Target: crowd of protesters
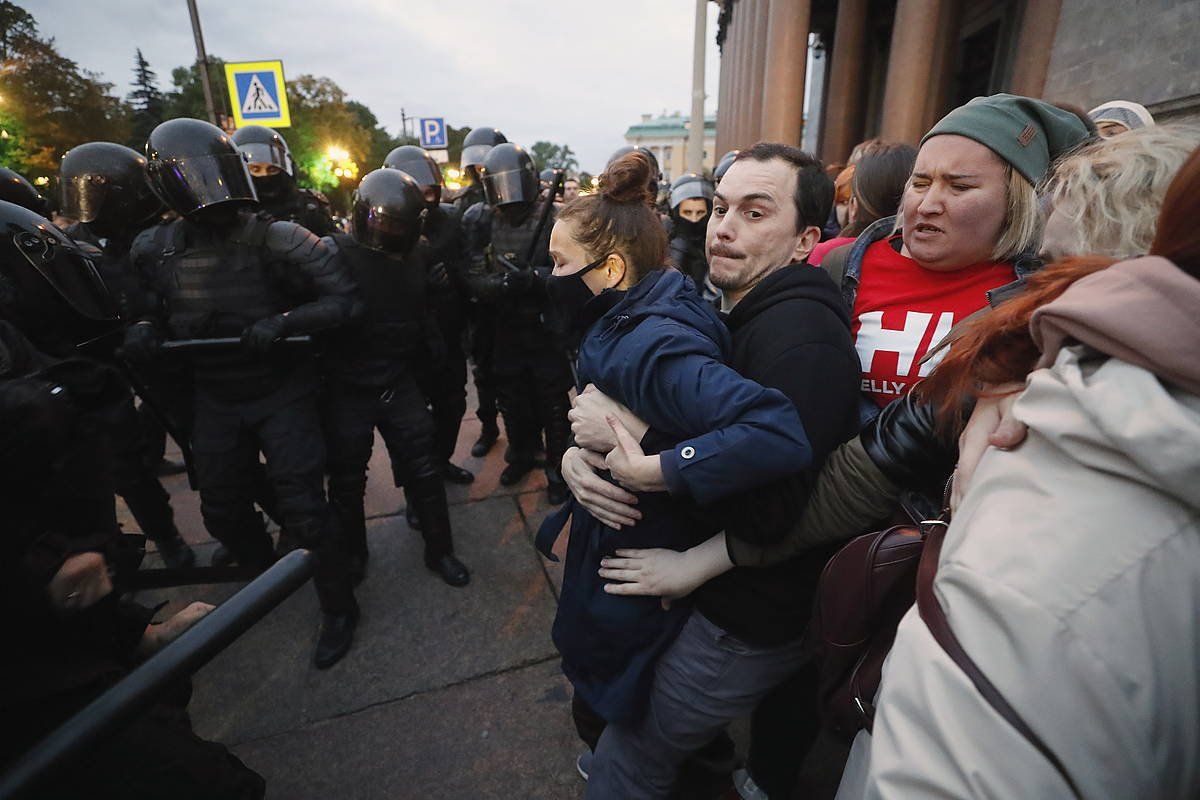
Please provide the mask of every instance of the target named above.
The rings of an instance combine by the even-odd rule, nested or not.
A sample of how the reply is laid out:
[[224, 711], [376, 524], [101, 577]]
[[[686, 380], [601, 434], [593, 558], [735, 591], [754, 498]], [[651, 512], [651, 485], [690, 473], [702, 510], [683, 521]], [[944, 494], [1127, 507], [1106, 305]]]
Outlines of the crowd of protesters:
[[[1011, 95], [993, 95], [958, 107], [930, 129], [916, 149], [902, 143], [864, 142], [844, 168], [827, 170], [796, 147], [760, 142], [724, 162], [706, 232], [707, 283], [717, 289], [726, 345], [694, 310], [699, 287], [631, 256], [648, 241], [616, 197], [631, 164], [609, 165], [601, 194], [568, 204], [555, 231], [555, 281], [576, 281], [572, 307], [581, 339], [572, 446], [562, 464], [574, 500], [541, 528], [544, 553], [569, 523], [564, 584], [553, 634], [575, 692], [575, 720], [587, 749], [578, 761], [590, 798], [732, 797], [724, 780], [730, 722], [750, 717], [750, 749], [733, 789], [742, 797], [1193, 797], [1200, 789], [1200, 538], [1198, 348], [1200, 245], [1192, 219], [1200, 208], [1200, 131], [1156, 124], [1137, 104], [1112, 101], [1090, 112]], [[838, 724], [830, 640], [820, 606], [830, 595], [853, 616], [871, 613], [871, 584], [829, 585], [855, 557], [860, 572], [883, 569], [881, 557], [854, 545], [895, 523], [907, 524], [919, 549], [921, 579], [908, 575], [907, 600], [870, 635], [890, 653], [850, 725]], [[792, 468], [779, 473], [778, 416], [745, 429], [750, 388], [781, 393], [794, 408]], [[698, 355], [686, 342], [703, 343], [704, 379], [688, 371]]]
[[[453, 587], [471, 579], [454, 552], [443, 481], [470, 483], [472, 474], [450, 462], [465, 406], [467, 352], [471, 353], [483, 432], [472, 453], [485, 456], [506, 423], [506, 485], [521, 480], [543, 450], [552, 505], [535, 544], [551, 560], [565, 536], [564, 576], [552, 636], [574, 691], [570, 714], [584, 747], [575, 767], [598, 800], [979, 797], [1189, 798], [1200, 794], [1200, 241], [1200, 130], [1157, 124], [1140, 104], [1113, 100], [1091, 111], [1000, 93], [953, 109], [913, 145], [869, 139], [834, 166], [786, 143], [760, 142], [725, 155], [712, 175], [686, 174], [667, 187], [649, 150], [619, 149], [589, 194], [551, 170], [539, 177], [528, 154], [492, 128], [475, 129], [463, 149], [474, 182], [458, 207], [442, 203], [440, 171], [419, 148], [400, 148], [360, 183], [348, 233], [339, 232], [315, 198], [296, 193], [289, 152], [278, 133], [250, 127], [231, 138], [198, 120], [167, 121], [150, 136], [149, 161], [119, 145], [84, 145], [64, 160], [65, 233], [30, 185], [5, 174], [0, 212], [12, 235], [0, 250], [0, 488], [6, 509], [3, 604], [15, 613], [18, 655], [4, 659], [0, 758], [12, 759], [211, 610], [199, 602], [160, 622], [125, 593], [143, 552], [117, 525], [112, 498], [123, 496], [169, 568], [193, 566], [157, 477], [168, 420], [141, 421], [155, 394], [186, 395], [183, 432], [220, 562], [262, 571], [297, 544], [315, 551], [322, 621], [313, 663], [327, 669], [349, 650], [360, 611], [352, 588], [366, 578], [365, 468], [379, 430], [431, 571]], [[59, 785], [98, 796], [263, 797], [265, 782], [225, 749], [192, 733], [183, 685], [85, 758]], [[172, 368], [163, 348], [218, 337], [225, 341]], [[77, 187], [130, 180], [103, 213]], [[749, 750], [739, 759], [729, 726], [748, 718]], [[264, 514], [283, 524], [278, 544], [267, 537]], [[195, 170], [157, 169], [177, 158]]]

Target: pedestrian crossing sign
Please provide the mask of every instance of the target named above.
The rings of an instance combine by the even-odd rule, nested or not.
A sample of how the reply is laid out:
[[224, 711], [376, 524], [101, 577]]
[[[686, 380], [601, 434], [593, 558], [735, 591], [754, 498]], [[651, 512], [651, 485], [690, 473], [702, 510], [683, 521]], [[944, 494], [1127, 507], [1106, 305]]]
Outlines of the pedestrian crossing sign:
[[225, 64], [225, 72], [235, 124], [239, 127], [256, 124], [274, 128], [290, 127], [290, 119], [281, 60], [232, 63]]

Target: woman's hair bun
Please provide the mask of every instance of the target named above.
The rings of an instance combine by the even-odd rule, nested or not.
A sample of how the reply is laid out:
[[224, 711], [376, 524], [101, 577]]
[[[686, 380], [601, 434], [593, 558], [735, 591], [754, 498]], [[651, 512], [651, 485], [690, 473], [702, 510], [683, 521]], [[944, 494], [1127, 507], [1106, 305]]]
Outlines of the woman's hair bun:
[[601, 175], [599, 181], [599, 193], [602, 198], [610, 202], [621, 204], [650, 204], [654, 200], [649, 188], [653, 177], [653, 168], [648, 158], [640, 152], [635, 151], [626, 154], [612, 162]]

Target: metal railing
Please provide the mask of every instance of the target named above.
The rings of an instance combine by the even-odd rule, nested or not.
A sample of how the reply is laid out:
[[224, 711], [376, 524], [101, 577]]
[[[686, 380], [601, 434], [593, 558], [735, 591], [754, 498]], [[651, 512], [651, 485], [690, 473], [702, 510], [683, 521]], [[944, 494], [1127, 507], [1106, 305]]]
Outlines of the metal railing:
[[310, 578], [314, 568], [312, 552], [301, 549], [289, 553], [156, 654], [73, 716], [17, 760], [0, 778], [0, 800], [28, 797], [51, 772], [101, 738], [105, 734], [148, 708], [170, 683], [197, 671], [286, 599]]

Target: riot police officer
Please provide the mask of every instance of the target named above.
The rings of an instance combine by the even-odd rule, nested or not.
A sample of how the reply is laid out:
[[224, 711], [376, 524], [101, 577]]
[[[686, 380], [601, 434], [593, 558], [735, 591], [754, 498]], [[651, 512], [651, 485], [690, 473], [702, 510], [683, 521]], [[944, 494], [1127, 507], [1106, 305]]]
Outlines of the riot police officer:
[[[470, 354], [473, 365], [472, 376], [476, 389], [478, 403], [477, 416], [481, 424], [481, 434], [471, 448], [471, 456], [481, 458], [489, 452], [499, 437], [497, 419], [496, 390], [491, 361], [495, 326], [494, 310], [490, 305], [473, 302], [468, 306]], [[454, 201], [461, 213], [465, 252], [483, 251], [489, 244], [491, 215], [478, 173], [487, 155], [494, 146], [508, 142], [503, 133], [489, 126], [472, 129], [465, 137], [461, 159], [461, 167], [469, 182], [468, 188]]]
[[[145, 158], [128, 147], [109, 142], [91, 142], [72, 149], [64, 156], [60, 170], [64, 215], [78, 221], [70, 233], [101, 243], [97, 264], [100, 276], [121, 309], [128, 309], [136, 284], [129, 265], [129, 252], [134, 238], [143, 230], [155, 226], [164, 207], [149, 185]], [[114, 483], [143, 532], [154, 542], [168, 567], [191, 566], [195, 557], [178, 533], [168, 495], [155, 474], [165, 445], [165, 431], [157, 421], [138, 414], [131, 397], [119, 410], [114, 437]]]
[[740, 151], [735, 149], [726, 153], [722, 157], [713, 171], [714, 185], [718, 185], [723, 177], [735, 160]]
[[143, 306], [125, 336], [124, 350], [131, 360], [152, 360], [159, 352], [160, 339], [240, 338], [240, 346], [194, 352], [190, 357], [195, 406], [192, 443], [203, 518], [210, 533], [229, 548], [243, 566], [266, 568], [275, 558], [262, 518], [254, 508], [254, 484], [261, 451], [284, 528], [292, 538], [316, 552], [314, 582], [324, 615], [314, 659], [317, 668], [328, 668], [348, 651], [359, 614], [346, 558], [324, 490], [325, 449], [315, 397], [318, 386], [315, 362], [307, 350], [280, 346], [281, 338], [338, 327], [362, 315], [358, 292], [333, 250], [296, 223], [271, 220], [250, 210], [257, 200], [245, 162], [230, 138], [213, 125], [195, 119], [175, 119], [156, 126], [147, 143], [149, 171], [158, 193], [183, 218], [140, 234], [132, 246], [131, 260], [140, 277]]
[[389, 452], [396, 486], [404, 486], [408, 505], [418, 520], [425, 544], [424, 564], [453, 587], [469, 583], [469, 571], [454, 555], [449, 516], [434, 422], [416, 378], [427, 353], [429, 329], [425, 296], [427, 274], [418, 243], [428, 208], [418, 183], [403, 171], [384, 168], [365, 175], [355, 195], [352, 216], [352, 236], [337, 234], [331, 238], [366, 299], [366, 313], [362, 322], [332, 334], [327, 351], [327, 390], [323, 408], [329, 444], [328, 470], [331, 499], [343, 524], [356, 572], [362, 575], [368, 555], [363, 506], [367, 468], [377, 427]]
[[32, 211], [49, 219], [51, 212], [48, 202], [24, 176], [6, 167], [0, 167], [0, 200], [16, 204]]
[[546, 466], [549, 499], [555, 504], [565, 501], [569, 493], [558, 469], [569, 438], [568, 392], [572, 382], [568, 360], [543, 320], [547, 307], [544, 285], [549, 269], [548, 243], [555, 211], [550, 197], [538, 203], [538, 175], [527, 150], [508, 142], [491, 149], [479, 173], [490, 206], [490, 247], [485, 251], [476, 240], [468, 257], [468, 282], [474, 297], [495, 310], [497, 322], [492, 354], [498, 401], [508, 436], [507, 466], [500, 478], [502, 485], [514, 485], [533, 468], [541, 430], [545, 433]]
[[286, 141], [277, 131], [264, 126], [250, 125], [238, 129], [232, 136], [233, 141], [246, 158], [261, 208], [274, 219], [295, 222], [319, 236], [324, 236], [335, 231], [336, 227], [332, 218], [329, 203], [322, 194], [296, 186], [295, 164]]
[[441, 202], [443, 183], [441, 170], [424, 149], [413, 145], [406, 145], [393, 150], [385, 160], [384, 166], [405, 172], [416, 181], [422, 193], [427, 213], [420, 242], [421, 256], [428, 269], [427, 295], [444, 350], [440, 363], [425, 363], [419, 373], [422, 389], [431, 407], [436, 426], [437, 447], [445, 480], [457, 484], [471, 484], [475, 478], [471, 472], [450, 462], [457, 444], [459, 430], [466, 410], [466, 356], [463, 347], [466, 318], [463, 272], [463, 236], [460, 214], [455, 206]]
[[454, 200], [460, 211], [464, 213], [472, 206], [485, 200], [483, 189], [479, 181], [479, 170], [491, 148], [508, 141], [503, 133], [494, 128], [485, 126], [472, 129], [464, 138], [460, 164], [463, 174], [468, 178], [468, 187]]
[[705, 245], [707, 226], [712, 209], [713, 186], [704, 176], [694, 173], [686, 173], [675, 180], [671, 185], [669, 202], [670, 206], [670, 216], [668, 228], [670, 260], [679, 270], [691, 277], [697, 288], [705, 293], [708, 273]]

